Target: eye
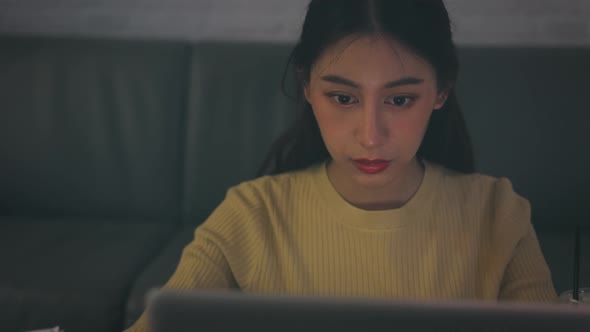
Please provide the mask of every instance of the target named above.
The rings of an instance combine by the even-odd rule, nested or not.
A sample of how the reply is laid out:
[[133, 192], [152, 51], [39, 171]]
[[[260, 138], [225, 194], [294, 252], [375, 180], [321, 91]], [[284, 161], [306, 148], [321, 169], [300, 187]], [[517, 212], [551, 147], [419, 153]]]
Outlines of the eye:
[[415, 98], [410, 96], [393, 96], [395, 97], [388, 98], [386, 102], [393, 105], [398, 106], [405, 106], [411, 103], [415, 100]]
[[332, 95], [328, 95], [338, 104], [343, 105], [349, 105], [353, 104], [357, 102], [357, 99], [354, 97], [350, 95], [342, 94], [330, 94]]

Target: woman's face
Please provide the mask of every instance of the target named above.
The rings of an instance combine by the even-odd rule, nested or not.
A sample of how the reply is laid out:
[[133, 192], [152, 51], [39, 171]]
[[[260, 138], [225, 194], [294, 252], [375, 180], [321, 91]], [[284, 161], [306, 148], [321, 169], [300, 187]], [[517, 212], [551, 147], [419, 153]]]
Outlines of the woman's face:
[[394, 40], [381, 37], [366, 36], [354, 38], [345, 38], [325, 51], [312, 66], [309, 81], [304, 88], [306, 99], [311, 105], [319, 126], [325, 144], [332, 158], [328, 171], [341, 179], [347, 179], [349, 185], [367, 187], [383, 187], [396, 182], [419, 167], [415, 157], [424, 135], [431, 113], [442, 107], [447, 95], [438, 91], [434, 68], [426, 61]]

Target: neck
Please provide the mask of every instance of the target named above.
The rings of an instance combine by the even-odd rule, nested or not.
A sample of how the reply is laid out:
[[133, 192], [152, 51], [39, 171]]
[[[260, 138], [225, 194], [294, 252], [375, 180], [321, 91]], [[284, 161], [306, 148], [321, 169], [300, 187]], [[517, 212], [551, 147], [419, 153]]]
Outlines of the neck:
[[395, 209], [404, 206], [415, 194], [418, 190], [422, 182], [425, 170], [421, 162], [415, 158], [411, 162], [404, 165], [390, 165], [393, 167], [390, 171], [391, 177], [382, 185], [377, 187], [373, 186], [364, 186], [353, 180], [351, 176], [343, 173], [331, 161], [328, 165], [328, 176], [336, 191], [350, 204], [358, 208], [369, 211]]

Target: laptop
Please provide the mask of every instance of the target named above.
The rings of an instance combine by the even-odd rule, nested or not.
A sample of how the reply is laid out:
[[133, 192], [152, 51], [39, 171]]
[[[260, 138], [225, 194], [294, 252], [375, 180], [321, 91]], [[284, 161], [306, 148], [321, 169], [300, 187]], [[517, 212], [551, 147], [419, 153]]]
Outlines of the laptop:
[[286, 331], [337, 331], [341, 332], [364, 331], [452, 331], [456, 332], [471, 331], [517, 332], [530, 331], [542, 332], [567, 331], [590, 331], [590, 307], [583, 304], [534, 304], [463, 302], [445, 303], [408, 301], [362, 298], [255, 295], [231, 291], [167, 291], [154, 292], [148, 300], [148, 324], [151, 332], [215, 331]]

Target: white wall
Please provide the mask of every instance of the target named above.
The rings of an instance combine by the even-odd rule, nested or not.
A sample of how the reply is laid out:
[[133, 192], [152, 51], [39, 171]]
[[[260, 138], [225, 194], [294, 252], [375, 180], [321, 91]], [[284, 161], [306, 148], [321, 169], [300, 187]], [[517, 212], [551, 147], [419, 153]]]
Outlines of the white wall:
[[[0, 0], [0, 34], [22, 33], [29, 34], [74, 35], [108, 37], [123, 37], [191, 40], [210, 39], [291, 41], [297, 37], [308, 0], [63, 0]], [[547, 45], [576, 46], [590, 46], [590, 0], [445, 0], [455, 25], [455, 40], [460, 44]]]
[[583, 45], [590, 46], [590, 0], [445, 0], [455, 26], [456, 38], [458, 42], [469, 44], [519, 44], [562, 45]]

